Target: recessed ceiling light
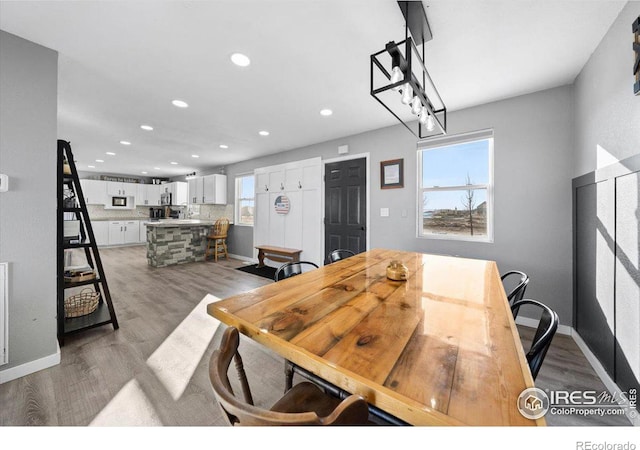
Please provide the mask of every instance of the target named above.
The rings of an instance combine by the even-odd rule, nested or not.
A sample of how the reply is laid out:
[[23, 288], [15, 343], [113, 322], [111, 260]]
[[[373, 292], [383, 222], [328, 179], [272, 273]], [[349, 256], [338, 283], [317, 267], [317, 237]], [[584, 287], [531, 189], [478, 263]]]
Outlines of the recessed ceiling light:
[[228, 145], [222, 144], [219, 146], [221, 149], [227, 149], [229, 148]]
[[194, 154], [190, 156], [193, 158], [199, 158], [199, 155]]
[[250, 65], [250, 60], [246, 55], [239, 53], [235, 53], [231, 55], [231, 61], [235, 64], [242, 67], [245, 67]]
[[113, 152], [106, 152], [107, 155], [114, 156], [117, 154]]
[[177, 99], [172, 101], [172, 104], [177, 107], [182, 108], [187, 108], [188, 106], [189, 105], [185, 102], [181, 100], [177, 100]]
[[95, 168], [95, 166], [93, 165], [89, 165], [86, 167], [91, 168]]
[[143, 174], [147, 174], [147, 172], [145, 171], [140, 172]]
[[170, 162], [171, 165], [178, 165], [178, 162]]
[[259, 131], [259, 134], [262, 136], [268, 136], [270, 133], [268, 131], [262, 130], [264, 131]]
[[153, 127], [149, 125], [141, 125], [140, 128], [147, 131], [152, 131], [153, 129]]
[[332, 110], [330, 109], [322, 109], [320, 112], [321, 115], [324, 116], [329, 116], [333, 114]]
[[123, 141], [125, 140], [121, 141], [120, 140], [120, 144], [128, 146], [129, 145], [131, 145], [131, 142], [127, 141]]
[[105, 162], [103, 161], [105, 160], [97, 159], [94, 161], [101, 163]]

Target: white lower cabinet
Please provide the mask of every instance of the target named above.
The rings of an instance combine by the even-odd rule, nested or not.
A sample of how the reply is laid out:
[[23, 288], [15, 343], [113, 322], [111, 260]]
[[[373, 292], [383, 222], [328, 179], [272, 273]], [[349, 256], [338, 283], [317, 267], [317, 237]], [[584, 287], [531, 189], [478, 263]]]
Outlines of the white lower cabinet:
[[142, 221], [140, 221], [139, 228], [139, 242], [145, 243], [147, 239], [146, 234], [147, 225]]
[[138, 243], [140, 235], [139, 228], [139, 220], [134, 220], [132, 221], [110, 221], [108, 230], [109, 240], [109, 245], [117, 245]]
[[124, 229], [124, 244], [139, 243], [139, 226], [140, 220], [135, 220], [133, 221], [126, 221]]
[[105, 221], [92, 221], [91, 223], [96, 243], [98, 246], [102, 246], [109, 245], [109, 222]]

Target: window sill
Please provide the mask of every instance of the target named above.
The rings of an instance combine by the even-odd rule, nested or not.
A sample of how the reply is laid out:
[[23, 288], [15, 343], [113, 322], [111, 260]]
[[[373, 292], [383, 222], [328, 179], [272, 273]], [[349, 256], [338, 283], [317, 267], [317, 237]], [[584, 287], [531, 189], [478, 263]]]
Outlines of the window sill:
[[418, 235], [417, 238], [422, 239], [434, 240], [457, 241], [473, 243], [485, 243], [492, 244], [494, 241], [492, 237], [476, 238], [471, 238], [466, 236], [446, 235]]

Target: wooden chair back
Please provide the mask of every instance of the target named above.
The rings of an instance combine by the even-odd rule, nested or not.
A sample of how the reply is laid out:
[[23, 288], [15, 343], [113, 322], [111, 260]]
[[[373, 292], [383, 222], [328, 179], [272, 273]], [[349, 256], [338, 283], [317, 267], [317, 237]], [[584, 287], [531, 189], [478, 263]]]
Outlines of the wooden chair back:
[[211, 230], [210, 236], [217, 238], [226, 238], [229, 226], [229, 219], [225, 218], [221, 218], [216, 220]]
[[[366, 404], [361, 397], [353, 395], [344, 400], [329, 414], [325, 417], [320, 417], [314, 412], [280, 412], [263, 409], [255, 406], [238, 349], [240, 339], [238, 330], [232, 326], [225, 330], [219, 349], [213, 352], [210, 360], [209, 371], [211, 384], [216, 398], [229, 425], [256, 426], [271, 426], [332, 425], [354, 424], [354, 417], [362, 420], [363, 411], [366, 420], [367, 408]], [[244, 400], [237, 398], [234, 393], [228, 377], [228, 371], [233, 358], [239, 378]], [[295, 399], [304, 405], [304, 398]]]

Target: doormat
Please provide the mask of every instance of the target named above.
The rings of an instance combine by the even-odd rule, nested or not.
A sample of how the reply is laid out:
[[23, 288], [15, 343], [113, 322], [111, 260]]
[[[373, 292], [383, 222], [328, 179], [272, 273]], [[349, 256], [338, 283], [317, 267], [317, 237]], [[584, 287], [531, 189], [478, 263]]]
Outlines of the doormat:
[[255, 265], [251, 264], [253, 265], [248, 265], [236, 268], [239, 270], [243, 272], [259, 276], [273, 280], [277, 269], [273, 267], [268, 266], [264, 266], [259, 268]]

